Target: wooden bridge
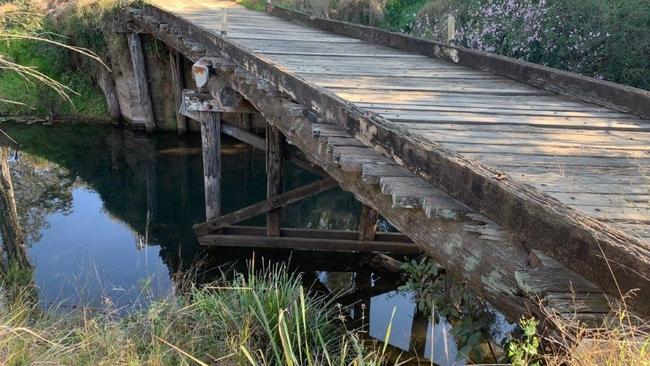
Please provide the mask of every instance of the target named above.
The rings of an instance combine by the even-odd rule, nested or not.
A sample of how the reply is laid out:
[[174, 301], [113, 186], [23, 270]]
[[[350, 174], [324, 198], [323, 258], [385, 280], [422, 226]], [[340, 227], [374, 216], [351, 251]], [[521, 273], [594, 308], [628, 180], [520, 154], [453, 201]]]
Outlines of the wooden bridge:
[[[185, 130], [185, 115], [201, 123], [208, 221], [195, 227], [203, 245], [225, 244], [321, 248], [324, 243], [334, 250], [374, 250], [402, 253], [424, 251], [511, 318], [539, 310], [539, 305], [590, 320], [608, 311], [608, 299], [638, 288], [631, 302], [641, 314], [650, 314], [650, 180], [646, 174], [650, 165], [650, 93], [498, 56], [342, 22], [312, 17], [278, 7], [269, 7], [268, 12], [253, 12], [231, 2], [207, 0], [155, 0], [152, 5], [127, 10], [128, 23], [115, 27], [128, 34], [134, 71], [139, 80], [134, 87], [146, 114], [142, 122], [150, 132], [156, 129], [152, 111], [139, 34], [150, 34], [195, 63], [192, 69], [196, 85], [183, 84], [177, 58], [171, 71], [179, 108], [179, 129]], [[338, 185], [366, 205], [359, 238], [341, 234], [328, 240], [280, 228], [280, 209], [288, 204]], [[219, 209], [219, 132], [226, 133], [267, 152], [268, 200], [224, 216]], [[323, 180], [290, 192], [282, 192], [282, 160], [290, 160], [323, 176]], [[222, 112], [259, 113], [268, 123], [265, 138], [219, 119]], [[259, 213], [267, 213], [267, 230], [233, 229], [230, 225]], [[373, 230], [377, 212], [404, 234], [377, 238]], [[302, 153], [290, 155], [283, 146], [285, 139]]]

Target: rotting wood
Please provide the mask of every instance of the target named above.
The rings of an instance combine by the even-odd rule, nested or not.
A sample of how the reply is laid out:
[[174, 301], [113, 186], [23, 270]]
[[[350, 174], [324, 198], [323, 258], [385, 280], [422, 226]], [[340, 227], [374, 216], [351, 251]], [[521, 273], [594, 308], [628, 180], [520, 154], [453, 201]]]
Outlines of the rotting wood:
[[199, 244], [207, 246], [231, 246], [253, 248], [267, 248], [335, 252], [370, 252], [385, 253], [407, 255], [412, 255], [421, 253], [421, 249], [417, 246], [411, 243], [367, 241], [336, 239], [313, 238], [252, 236], [213, 234], [209, 234], [198, 237]]
[[[336, 181], [330, 178], [325, 178], [320, 180], [282, 194], [270, 197], [266, 200], [224, 215], [223, 216], [209, 219], [204, 223], [200, 224], [194, 226], [194, 230], [197, 235], [205, 235], [214, 232], [214, 231], [241, 221], [291, 204], [313, 195], [338, 186]], [[278, 228], [275, 236], [279, 236], [281, 230]]]
[[[284, 142], [284, 137], [278, 129], [268, 124], [266, 130], [266, 162], [267, 184], [267, 200], [268, 200], [281, 194], [283, 189], [283, 164]], [[282, 217], [282, 211], [279, 207], [268, 211], [266, 216], [267, 226], [267, 235], [272, 237], [280, 235], [280, 229]]]
[[184, 82], [184, 75], [183, 71], [184, 59], [181, 53], [169, 47], [169, 52], [170, 72], [172, 76], [172, 89], [174, 97], [174, 101], [176, 112], [176, 127], [178, 135], [184, 135], [187, 130], [187, 117], [180, 112], [182, 100], [182, 91], [185, 87]]
[[206, 220], [214, 219], [220, 216], [221, 212], [221, 141], [220, 137], [221, 125], [220, 114], [215, 112], [200, 112], [203, 116], [201, 124], [202, 155], [203, 159], [204, 187], [205, 211]]
[[370, 207], [363, 204], [360, 215], [359, 224], [359, 240], [371, 241], [375, 239], [376, 229], [378, 217], [378, 212]]
[[156, 123], [153, 105], [149, 87], [149, 83], [147, 69], [142, 42], [140, 34], [136, 33], [128, 33], [127, 36], [128, 44], [134, 73], [137, 102], [142, 107], [145, 128], [148, 133], [154, 132], [156, 128]]

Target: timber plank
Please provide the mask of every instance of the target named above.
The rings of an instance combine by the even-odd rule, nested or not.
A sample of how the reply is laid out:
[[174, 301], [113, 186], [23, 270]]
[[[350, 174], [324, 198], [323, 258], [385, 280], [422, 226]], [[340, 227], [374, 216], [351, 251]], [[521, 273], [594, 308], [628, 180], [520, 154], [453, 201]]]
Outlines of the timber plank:
[[336, 239], [314, 238], [282, 237], [248, 236], [240, 235], [220, 235], [210, 234], [198, 237], [199, 244], [206, 246], [226, 246], [256, 248], [279, 248], [297, 250], [344, 252], [365, 252], [410, 255], [415, 255], [423, 252], [418, 246], [412, 243], [351, 240]]
[[470, 144], [463, 142], [438, 141], [443, 146], [460, 153], [495, 154], [530, 156], [545, 156], [558, 157], [562, 156], [575, 157], [610, 158], [645, 159], [650, 159], [650, 150], [639, 147], [632, 149], [621, 149], [614, 147], [607, 149], [596, 146], [582, 146], [519, 144], [500, 144], [478, 143]]
[[[573, 117], [592, 118], [601, 118], [606, 117], [638, 120], [638, 118], [613, 111], [596, 111], [592, 112], [584, 111], [563, 111], [549, 110], [545, 107], [522, 109], [509, 109], [498, 106], [488, 106], [484, 107], [469, 103], [462, 106], [436, 105], [415, 105], [393, 104], [358, 103], [358, 105], [363, 108], [379, 114], [395, 111], [410, 113], [411, 112], [460, 112], [478, 114], [498, 115], [531, 116]], [[430, 79], [437, 79], [433, 77]]]
[[650, 132], [650, 123], [632, 119], [594, 118], [578, 118], [570, 117], [558, 118], [539, 116], [516, 116], [501, 116], [497, 115], [491, 116], [479, 114], [463, 113], [423, 113], [419, 114], [411, 113], [383, 113], [382, 116], [394, 122], [398, 122], [408, 130], [415, 124], [424, 124], [447, 123], [462, 124], [470, 126], [477, 125], [521, 125], [542, 127], [546, 126], [550, 127], [570, 129], [585, 129], [606, 130], [629, 131]]
[[[287, 237], [310, 238], [316, 239], [321, 238], [349, 240], [358, 240], [358, 231], [326, 229], [328, 230], [315, 229], [291, 228], [282, 227], [280, 237]], [[241, 226], [233, 225], [223, 228], [223, 234], [232, 235], [257, 236], [266, 236], [266, 227], [254, 226]], [[386, 242], [395, 242], [412, 243], [410, 239], [405, 235], [401, 233], [389, 232], [375, 232], [375, 240]]]
[[398, 165], [377, 164], [369, 163], [364, 163], [362, 167], [362, 179], [364, 183], [369, 184], [380, 184], [381, 178], [386, 177], [408, 177], [412, 176], [410, 172], [404, 168]]

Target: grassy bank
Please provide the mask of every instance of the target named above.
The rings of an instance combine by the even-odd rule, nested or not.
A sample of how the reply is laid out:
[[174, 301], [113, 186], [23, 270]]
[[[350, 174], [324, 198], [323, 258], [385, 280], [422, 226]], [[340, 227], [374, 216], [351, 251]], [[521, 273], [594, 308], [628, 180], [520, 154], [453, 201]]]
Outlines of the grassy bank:
[[520, 1], [498, 0], [275, 0], [278, 4], [315, 14], [384, 28], [425, 38], [446, 39], [446, 18], [452, 14], [456, 20], [456, 43], [462, 46], [488, 51], [597, 78], [650, 90], [650, 36], [650, 0], [621, 0], [617, 1], [599, 0], [576, 1], [566, 0], [524, 0]]
[[[81, 365], [187, 365], [192, 364], [247, 365], [368, 365], [387, 364], [389, 359], [384, 349], [361, 341], [357, 332], [348, 329], [339, 308], [329, 299], [315, 295], [302, 288], [299, 276], [290, 274], [282, 267], [274, 267], [260, 272], [235, 275], [234, 279], [223, 280], [199, 287], [191, 287], [185, 296], [155, 302], [144, 310], [134, 311], [126, 317], [120, 317], [108, 308], [104, 311], [82, 309], [74, 310], [52, 309], [46, 312], [40, 311], [33, 301], [33, 292], [29, 290], [4, 292], [0, 311], [0, 363], [8, 365], [30, 365], [39, 363]], [[10, 273], [3, 278], [5, 284], [18, 283]]]
[[[63, 85], [58, 91], [49, 83], [32, 76], [26, 76], [11, 69], [0, 70], [0, 98], [6, 101], [0, 103], [0, 116], [27, 116], [47, 117], [53, 119], [71, 117], [105, 117], [107, 112], [104, 97], [96, 81], [98, 63], [70, 49], [53, 43], [57, 42], [62, 44], [86, 48], [101, 55], [105, 48], [103, 36], [100, 31], [101, 23], [106, 11], [116, 6], [116, 2], [104, 3], [96, 2], [83, 4], [71, 3], [51, 3], [33, 0], [20, 0], [3, 3], [0, 7], [0, 57], [12, 63], [38, 71], [48, 78]], [[41, 39], [16, 39], [17, 36]]]

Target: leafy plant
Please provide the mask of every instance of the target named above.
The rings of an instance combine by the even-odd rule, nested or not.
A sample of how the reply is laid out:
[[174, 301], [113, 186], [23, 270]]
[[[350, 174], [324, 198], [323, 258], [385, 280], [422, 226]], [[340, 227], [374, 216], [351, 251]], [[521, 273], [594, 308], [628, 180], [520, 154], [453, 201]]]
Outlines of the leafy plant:
[[437, 321], [443, 316], [452, 326], [451, 334], [455, 336], [459, 349], [459, 355], [473, 360], [480, 361], [484, 359], [482, 344], [489, 335], [489, 326], [493, 316], [487, 311], [482, 301], [471, 291], [462, 285], [429, 257], [425, 257], [419, 260], [414, 259], [404, 264], [401, 268], [405, 271], [406, 283], [399, 289], [414, 292], [418, 311], [424, 314], [434, 314]]
[[540, 344], [539, 338], [537, 335], [537, 327], [538, 323], [536, 319], [532, 318], [522, 318], [519, 323], [522, 334], [521, 340], [513, 340], [509, 342], [507, 349], [510, 360], [513, 366], [539, 366], [541, 363], [538, 351]]

